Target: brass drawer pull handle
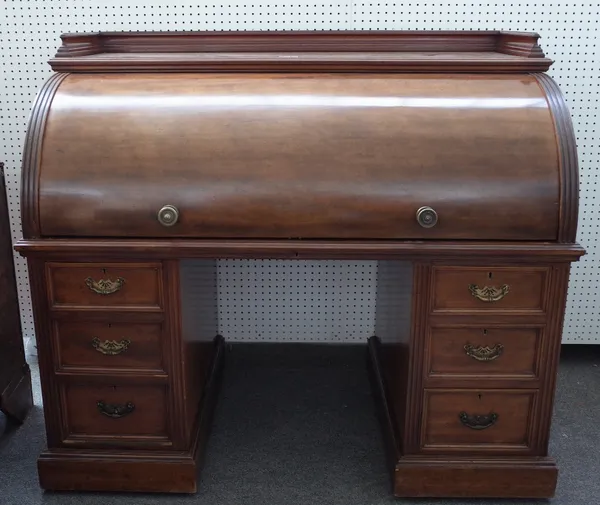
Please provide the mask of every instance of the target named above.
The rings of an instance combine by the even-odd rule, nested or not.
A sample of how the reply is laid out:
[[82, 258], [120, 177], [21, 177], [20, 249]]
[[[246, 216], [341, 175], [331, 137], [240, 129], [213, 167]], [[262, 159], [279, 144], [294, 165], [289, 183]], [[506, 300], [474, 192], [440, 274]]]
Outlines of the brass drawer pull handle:
[[93, 337], [92, 342], [91, 342], [94, 349], [103, 354], [108, 355], [117, 355], [127, 350], [129, 345], [131, 344], [131, 341], [127, 339], [122, 339], [119, 343], [115, 340], [106, 340], [102, 343], [98, 337]]
[[479, 300], [485, 302], [496, 302], [501, 300], [508, 294], [509, 290], [509, 286], [505, 284], [500, 287], [492, 286], [485, 286], [481, 288], [475, 284], [469, 284], [469, 290], [472, 295]]
[[132, 402], [128, 402], [124, 405], [114, 404], [107, 404], [102, 401], [98, 401], [97, 404], [98, 409], [102, 414], [115, 419], [121, 418], [133, 412], [135, 408], [135, 406]]
[[118, 277], [115, 281], [108, 279], [102, 279], [98, 281], [93, 280], [90, 276], [85, 281], [85, 283], [90, 290], [98, 294], [103, 295], [109, 295], [114, 293], [120, 290], [123, 286], [125, 282], [124, 278]]
[[504, 347], [502, 344], [498, 343], [492, 347], [486, 346], [482, 346], [476, 347], [472, 344], [468, 344], [464, 345], [464, 349], [467, 355], [475, 359], [475, 360], [487, 362], [488, 361], [492, 361], [496, 359], [502, 355]]
[[493, 412], [489, 414], [485, 415], [470, 415], [463, 411], [459, 413], [459, 417], [462, 424], [469, 428], [476, 430], [481, 430], [486, 429], [494, 425], [498, 418], [498, 414]]

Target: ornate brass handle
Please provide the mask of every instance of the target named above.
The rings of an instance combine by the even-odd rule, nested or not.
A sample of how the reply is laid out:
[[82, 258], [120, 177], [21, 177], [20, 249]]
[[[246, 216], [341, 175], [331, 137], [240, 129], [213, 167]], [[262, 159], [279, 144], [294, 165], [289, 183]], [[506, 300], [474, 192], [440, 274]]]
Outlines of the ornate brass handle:
[[109, 295], [114, 293], [118, 291], [124, 286], [125, 280], [120, 277], [115, 280], [106, 279], [102, 279], [98, 281], [93, 280], [90, 276], [85, 281], [85, 283], [90, 290], [98, 294], [103, 295]]
[[100, 400], [97, 404], [98, 409], [102, 414], [115, 419], [121, 418], [129, 414], [135, 410], [135, 406], [132, 402], [128, 402], [124, 405], [114, 404], [107, 404]]
[[115, 340], [106, 340], [102, 343], [98, 337], [93, 337], [92, 342], [91, 342], [94, 349], [103, 354], [108, 355], [117, 355], [127, 350], [129, 345], [131, 344], [131, 341], [127, 339], [122, 339], [119, 343]]
[[498, 301], [502, 299], [508, 294], [509, 290], [509, 286], [505, 284], [500, 287], [492, 286], [485, 286], [481, 288], [475, 284], [469, 284], [469, 290], [472, 295], [479, 300], [485, 302], [494, 302]]
[[469, 428], [476, 430], [481, 430], [486, 429], [494, 425], [498, 418], [498, 414], [493, 412], [489, 414], [485, 415], [470, 415], [463, 411], [459, 413], [459, 417], [462, 424]]
[[504, 346], [499, 343], [492, 347], [486, 346], [482, 346], [476, 347], [471, 344], [467, 344], [463, 346], [467, 355], [479, 361], [492, 361], [500, 357], [503, 352]]

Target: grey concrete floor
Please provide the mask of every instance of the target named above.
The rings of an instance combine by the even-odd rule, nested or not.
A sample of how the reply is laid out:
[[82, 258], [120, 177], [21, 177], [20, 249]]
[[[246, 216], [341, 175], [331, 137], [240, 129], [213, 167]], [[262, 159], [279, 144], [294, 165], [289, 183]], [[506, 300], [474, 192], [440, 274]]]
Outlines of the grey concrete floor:
[[376, 418], [365, 367], [364, 348], [254, 344], [236, 345], [228, 352], [226, 369], [198, 493], [194, 495], [169, 495], [90, 493], [45, 493], [37, 486], [36, 459], [45, 444], [38, 372], [33, 363], [35, 407], [22, 427], [10, 425], [0, 440], [0, 505], [138, 505], [239, 505], [372, 505], [416, 503], [423, 505], [459, 504], [506, 505], [544, 504], [561, 505], [600, 504], [600, 346], [564, 346], [561, 360], [550, 451], [558, 462], [560, 471], [557, 495], [553, 500], [400, 500], [392, 498], [378, 422]]

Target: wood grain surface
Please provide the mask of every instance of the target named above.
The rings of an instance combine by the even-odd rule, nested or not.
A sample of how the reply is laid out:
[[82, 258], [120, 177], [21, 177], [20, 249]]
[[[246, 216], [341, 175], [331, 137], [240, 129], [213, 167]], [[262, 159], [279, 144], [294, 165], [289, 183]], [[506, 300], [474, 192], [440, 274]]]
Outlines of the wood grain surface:
[[26, 361], [19, 309], [18, 296], [13, 254], [4, 172], [4, 164], [0, 161], [0, 411], [19, 422], [23, 421], [33, 405], [30, 368]]
[[546, 71], [552, 63], [544, 54], [538, 43], [539, 35], [534, 33], [488, 31], [349, 31], [235, 32], [111, 32], [62, 34], [62, 45], [50, 63], [54, 71], [85, 72], [151, 72], [172, 71], [201, 72], [258, 72], [272, 71], [295, 72], [324, 71], [330, 72], [421, 71], [486, 72], [490, 73]]
[[[557, 239], [560, 197], [555, 133], [546, 98], [533, 76], [368, 75], [354, 76], [316, 75], [258, 75], [246, 76], [167, 74], [165, 75], [72, 75], [66, 78], [54, 96], [46, 126], [41, 159], [39, 200], [42, 236], [136, 237], [324, 238], [403, 239], [553, 240]], [[436, 227], [425, 229], [417, 223], [416, 212], [421, 206], [432, 206], [440, 218]], [[160, 225], [156, 213], [168, 203], [180, 210], [179, 222], [170, 228]]]

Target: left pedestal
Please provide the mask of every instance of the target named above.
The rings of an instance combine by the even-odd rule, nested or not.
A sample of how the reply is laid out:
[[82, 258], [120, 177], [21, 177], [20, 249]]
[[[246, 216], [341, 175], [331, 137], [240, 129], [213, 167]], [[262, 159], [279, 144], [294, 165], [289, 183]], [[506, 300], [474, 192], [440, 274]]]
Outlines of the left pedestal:
[[[196, 491], [197, 474], [216, 400], [223, 359], [223, 338], [216, 336], [216, 314], [181, 302], [182, 298], [195, 300], [183, 292], [186, 284], [179, 261], [133, 262], [126, 259], [93, 262], [55, 261], [30, 257], [29, 263], [44, 404], [48, 449], [38, 459], [40, 485], [48, 490], [170, 492], [191, 493]], [[207, 282], [194, 287], [202, 291], [202, 300], [216, 300], [215, 282]], [[215, 261], [201, 263], [203, 273], [216, 272]]]

